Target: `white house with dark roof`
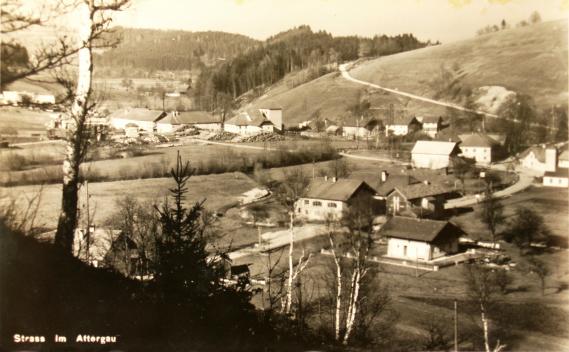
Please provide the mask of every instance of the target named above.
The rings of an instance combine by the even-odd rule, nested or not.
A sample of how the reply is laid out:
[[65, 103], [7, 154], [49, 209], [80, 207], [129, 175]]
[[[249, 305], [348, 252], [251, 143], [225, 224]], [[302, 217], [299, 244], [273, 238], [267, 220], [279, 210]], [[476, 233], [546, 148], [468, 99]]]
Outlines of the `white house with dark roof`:
[[439, 221], [395, 216], [388, 220], [380, 229], [379, 234], [387, 239], [387, 257], [405, 260], [420, 261], [426, 262], [458, 252], [458, 245], [460, 236], [464, 235], [464, 231], [454, 224], [447, 221]]
[[453, 187], [438, 183], [431, 183], [426, 181], [407, 184], [396, 185], [384, 196], [386, 207], [386, 213], [392, 215], [400, 215], [414, 217], [431, 217], [436, 218], [442, 216], [444, 211], [444, 203], [449, 199], [455, 197], [457, 193]]
[[435, 138], [440, 131], [442, 130], [443, 126], [443, 121], [442, 117], [438, 116], [417, 116], [416, 119], [421, 123], [423, 132], [433, 138]]
[[569, 169], [565, 168], [559, 168], [555, 171], [548, 171], [544, 173], [543, 180], [543, 185], [547, 187], [551, 187], [568, 188], [569, 186]]
[[557, 167], [557, 151], [555, 146], [550, 146], [540, 145], [538, 146], [532, 146], [521, 153], [518, 158], [521, 166], [528, 170], [533, 171], [538, 175], [542, 175], [546, 172], [555, 172]]
[[173, 131], [184, 126], [191, 126], [199, 129], [217, 131], [221, 129], [221, 123], [219, 117], [205, 111], [196, 111], [189, 111], [179, 112], [175, 111], [170, 113], [163, 119], [158, 122], [158, 125], [163, 124], [171, 124]]
[[242, 112], [224, 123], [224, 131], [244, 135], [252, 135], [265, 132], [279, 132], [283, 130], [282, 113], [282, 109], [253, 109]]
[[477, 165], [488, 165], [499, 157], [502, 145], [500, 141], [495, 139], [489, 135], [481, 133], [473, 133], [471, 134], [463, 134], [458, 136], [461, 142], [459, 147], [464, 157], [474, 159]]
[[[158, 132], [157, 124], [162, 119], [167, 116], [166, 112], [159, 110], [153, 110], [142, 108], [128, 108], [115, 111], [108, 116], [109, 121], [112, 127], [118, 129], [124, 129], [129, 124], [134, 124], [141, 130], [151, 133]], [[166, 127], [162, 126], [161, 130], [167, 129]], [[168, 128], [171, 130], [171, 123]]]
[[296, 214], [300, 218], [310, 221], [323, 221], [331, 216], [337, 219], [341, 219], [343, 215], [348, 209], [353, 200], [362, 197], [370, 201], [371, 204], [379, 206], [375, 199], [375, 190], [364, 181], [353, 179], [317, 178], [312, 181], [307, 188], [302, 196], [297, 201], [295, 205]]
[[404, 136], [410, 133], [421, 129], [421, 122], [415, 117], [401, 114], [396, 116], [391, 120], [388, 119], [385, 125], [385, 135]]
[[374, 118], [359, 117], [357, 118], [349, 118], [345, 119], [342, 123], [342, 136], [349, 138], [352, 137], [367, 137], [378, 134], [382, 125], [382, 121]]
[[565, 169], [569, 168], [569, 151], [566, 146], [565, 149], [566, 150], [562, 150], [558, 157], [558, 168], [565, 168]]
[[449, 167], [452, 157], [457, 156], [460, 152], [456, 142], [430, 141], [420, 140], [415, 143], [411, 153], [412, 159], [411, 161], [413, 166], [418, 168], [439, 169]]

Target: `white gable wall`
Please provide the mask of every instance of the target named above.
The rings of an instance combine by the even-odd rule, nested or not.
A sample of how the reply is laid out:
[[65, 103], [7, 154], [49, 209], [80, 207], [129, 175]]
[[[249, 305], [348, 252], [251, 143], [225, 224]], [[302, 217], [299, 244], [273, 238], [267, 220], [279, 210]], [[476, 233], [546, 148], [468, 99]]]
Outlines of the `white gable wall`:
[[438, 169], [445, 168], [449, 166], [450, 162], [450, 157], [447, 155], [421, 154], [423, 153], [412, 153], [412, 162], [413, 166], [419, 168]]
[[471, 158], [475, 160], [477, 164], [484, 165], [489, 165], [492, 161], [492, 149], [489, 147], [464, 146], [460, 148], [464, 157]]
[[395, 238], [389, 238], [388, 241], [387, 256], [395, 258], [413, 260], [421, 260], [426, 261], [431, 260], [431, 245], [425, 242], [410, 240]]
[[347, 203], [341, 201], [337, 201], [309, 198], [300, 198], [295, 205], [296, 213], [297, 217], [312, 221], [325, 221], [329, 216], [333, 216], [337, 219], [341, 219], [343, 213], [347, 208]]

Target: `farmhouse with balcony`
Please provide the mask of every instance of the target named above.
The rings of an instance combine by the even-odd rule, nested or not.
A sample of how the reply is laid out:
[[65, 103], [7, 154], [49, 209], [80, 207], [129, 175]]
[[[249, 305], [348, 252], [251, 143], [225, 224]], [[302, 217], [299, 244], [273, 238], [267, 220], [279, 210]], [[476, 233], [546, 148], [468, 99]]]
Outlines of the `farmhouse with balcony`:
[[393, 119], [387, 119], [388, 122], [385, 123], [385, 135], [387, 136], [391, 135], [398, 136], [404, 136], [408, 134], [416, 131], [421, 130], [422, 126], [421, 122], [415, 117], [401, 114], [393, 117]]
[[495, 161], [503, 155], [503, 143], [499, 141], [504, 139], [494, 137], [497, 135], [491, 135], [480, 133], [473, 133], [471, 134], [463, 134], [458, 136], [461, 141], [460, 146], [459, 146], [463, 156], [475, 160], [476, 164], [486, 166]]
[[369, 202], [375, 213], [380, 213], [380, 202], [375, 199], [376, 191], [364, 181], [353, 179], [343, 179], [329, 178], [325, 177], [312, 180], [305, 192], [297, 201], [295, 205], [296, 213], [298, 217], [310, 221], [323, 221], [330, 217], [337, 219], [341, 219], [345, 213], [354, 202], [359, 201]]
[[460, 150], [455, 142], [431, 141], [420, 140], [416, 142], [411, 152], [412, 158], [412, 165], [417, 168], [440, 169], [450, 167], [451, 159], [459, 154]]
[[242, 112], [224, 123], [224, 131], [242, 135], [252, 135], [267, 132], [280, 132], [283, 130], [282, 113], [282, 109], [278, 108], [272, 108], [270, 109], [253, 109]]
[[444, 203], [449, 199], [454, 197], [458, 194], [452, 187], [441, 184], [433, 183], [426, 181], [396, 186], [384, 196], [387, 214], [413, 217], [430, 218], [440, 218], [444, 213]]
[[[134, 124], [141, 130], [143, 130], [149, 133], [158, 132], [157, 122], [167, 116], [166, 112], [158, 110], [152, 110], [144, 108], [127, 108], [118, 110], [110, 114], [108, 118], [112, 127], [118, 129], [124, 129], [129, 124]], [[167, 126], [161, 126], [161, 130], [167, 129]], [[170, 125], [169, 129], [171, 130], [171, 124], [165, 123]]]
[[460, 237], [465, 234], [459, 227], [447, 221], [439, 221], [395, 216], [388, 220], [379, 231], [379, 235], [387, 238], [387, 252], [386, 257], [405, 260], [420, 261], [431, 261], [458, 252], [458, 245]]
[[415, 118], [421, 123], [423, 132], [432, 138], [435, 138], [438, 134], [443, 128], [443, 121], [442, 117], [438, 116], [419, 116]]

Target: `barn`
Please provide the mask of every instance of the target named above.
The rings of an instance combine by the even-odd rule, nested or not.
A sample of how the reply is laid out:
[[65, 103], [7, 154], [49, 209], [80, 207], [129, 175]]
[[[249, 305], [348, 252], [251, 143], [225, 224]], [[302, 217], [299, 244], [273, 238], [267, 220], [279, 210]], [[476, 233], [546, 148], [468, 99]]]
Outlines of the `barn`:
[[458, 155], [460, 151], [455, 142], [431, 141], [420, 140], [416, 142], [411, 152], [412, 158], [412, 165], [417, 168], [440, 169], [449, 167], [452, 158]]
[[283, 130], [282, 115], [282, 110], [274, 108], [275, 109], [253, 109], [241, 112], [236, 116], [225, 122], [224, 129], [227, 132], [244, 135], [252, 135], [265, 132], [279, 132]]
[[459, 252], [458, 251], [459, 238], [465, 234], [462, 229], [448, 221], [440, 221], [412, 218], [395, 216], [388, 220], [380, 229], [379, 234], [387, 239], [387, 253], [386, 257], [408, 260], [419, 261], [429, 261]]
[[[127, 108], [118, 110], [110, 114], [108, 118], [112, 127], [118, 129], [125, 129], [127, 124], [134, 124], [141, 130], [151, 133], [158, 131], [157, 124], [160, 120], [167, 116], [166, 112], [158, 110], [153, 110], [142, 108]], [[161, 130], [166, 129], [164, 126]], [[171, 124], [170, 129], [171, 131]]]

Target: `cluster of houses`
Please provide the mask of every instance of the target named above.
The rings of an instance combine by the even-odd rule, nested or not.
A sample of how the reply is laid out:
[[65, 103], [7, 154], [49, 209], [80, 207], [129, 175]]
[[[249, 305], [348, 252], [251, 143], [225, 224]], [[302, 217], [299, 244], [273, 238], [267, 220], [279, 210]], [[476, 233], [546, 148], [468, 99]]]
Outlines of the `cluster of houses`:
[[528, 171], [532, 172], [536, 176], [542, 176], [543, 186], [550, 187], [569, 188], [569, 151], [567, 142], [560, 145], [540, 145], [531, 147], [527, 149], [518, 156], [519, 165]]

